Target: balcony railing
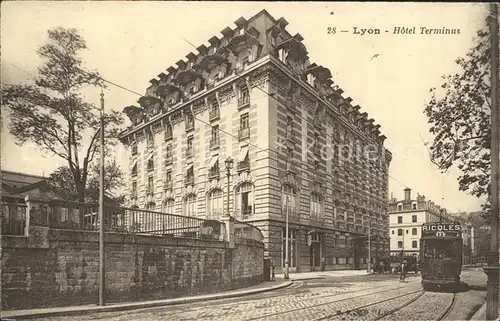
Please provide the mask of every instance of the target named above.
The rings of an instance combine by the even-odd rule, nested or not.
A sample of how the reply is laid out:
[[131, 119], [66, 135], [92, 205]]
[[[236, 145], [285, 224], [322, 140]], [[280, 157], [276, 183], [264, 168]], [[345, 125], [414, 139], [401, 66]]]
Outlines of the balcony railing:
[[321, 145], [317, 143], [312, 145], [312, 150], [315, 155], [321, 155]]
[[250, 161], [248, 160], [244, 160], [246, 161], [238, 162], [237, 169], [239, 171], [249, 170], [250, 168]]
[[164, 183], [164, 190], [169, 190], [173, 189], [173, 181], [171, 180], [166, 180]]
[[167, 155], [165, 158], [165, 165], [167, 166], [172, 164], [173, 162], [173, 156], [171, 155]]
[[311, 214], [310, 220], [312, 225], [323, 225], [324, 223], [325, 218], [323, 217], [312, 215]]
[[323, 124], [321, 118], [314, 118], [313, 121], [313, 125], [317, 127], [322, 127]]
[[238, 108], [243, 108], [249, 106], [250, 102], [250, 96], [248, 95], [246, 95], [238, 99]]
[[235, 217], [238, 219], [245, 219], [249, 216], [253, 214], [253, 210], [252, 206], [243, 206], [243, 207], [236, 209]]
[[286, 218], [287, 213], [289, 219], [298, 219], [299, 217], [299, 212], [295, 207], [289, 206], [282, 206], [282, 217], [285, 218]]
[[210, 169], [208, 173], [208, 178], [211, 179], [218, 179], [220, 177], [220, 173], [219, 169]]
[[134, 144], [131, 149], [132, 156], [133, 155], [137, 155], [138, 153], [138, 148], [136, 144]]
[[241, 141], [241, 139], [245, 139], [249, 137], [250, 135], [250, 128], [242, 128], [240, 129], [239, 129], [238, 133], [238, 137]]
[[298, 141], [297, 136], [294, 132], [288, 132], [287, 131], [286, 136], [287, 141], [294, 143], [296, 143]]
[[154, 193], [154, 188], [152, 187], [148, 187], [146, 191], [146, 194], [149, 195], [153, 195]]
[[186, 149], [186, 157], [193, 157], [194, 153], [194, 149], [192, 148], [188, 149], [190, 148]]
[[184, 178], [184, 184], [187, 185], [194, 185], [194, 176], [188, 176]]
[[194, 121], [189, 121], [191, 122], [186, 122], [185, 125], [185, 130], [188, 131], [193, 130], [194, 128]]
[[215, 149], [220, 147], [220, 138], [212, 138], [210, 141], [210, 149]]
[[214, 121], [220, 118], [220, 109], [218, 108], [213, 108], [215, 109], [211, 109], [209, 113], [209, 119], [210, 121]]

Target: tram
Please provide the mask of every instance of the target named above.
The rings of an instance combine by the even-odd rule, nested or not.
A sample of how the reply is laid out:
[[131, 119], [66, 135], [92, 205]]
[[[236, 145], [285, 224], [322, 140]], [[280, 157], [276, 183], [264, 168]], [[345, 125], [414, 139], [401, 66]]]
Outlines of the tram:
[[447, 222], [448, 223], [424, 223], [422, 226], [422, 236], [420, 242], [420, 268], [422, 280], [421, 283], [425, 289], [444, 286], [449, 287], [458, 287], [460, 284], [460, 277], [462, 265], [462, 232], [460, 224]]

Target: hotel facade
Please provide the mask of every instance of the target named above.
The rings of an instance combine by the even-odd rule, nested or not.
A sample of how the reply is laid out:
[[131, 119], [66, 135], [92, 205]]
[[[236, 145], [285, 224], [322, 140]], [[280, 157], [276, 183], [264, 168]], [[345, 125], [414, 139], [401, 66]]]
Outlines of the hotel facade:
[[[327, 270], [365, 267], [367, 256], [367, 235], [371, 232], [371, 258], [389, 255], [388, 170], [392, 155], [383, 146], [385, 138], [380, 132], [380, 126], [357, 106], [351, 104], [352, 99], [342, 97], [342, 90], [334, 83], [329, 69], [310, 62], [300, 34], [291, 35], [286, 29], [288, 23], [284, 18], [276, 19], [264, 10], [247, 20], [239, 17], [234, 28], [226, 27], [221, 31], [222, 37], [212, 37], [207, 45], [201, 46], [151, 81], [144, 96], [138, 100], [138, 106], [128, 106], [123, 110], [133, 124], [120, 136], [129, 153], [128, 184], [129, 206], [172, 214], [214, 219], [229, 214], [237, 220], [247, 222], [259, 228], [264, 235], [265, 253], [275, 264], [277, 274], [284, 265], [286, 232], [285, 222], [288, 215], [289, 234], [290, 272], [320, 270], [323, 261]], [[226, 161], [230, 157], [234, 164], [227, 177]]]

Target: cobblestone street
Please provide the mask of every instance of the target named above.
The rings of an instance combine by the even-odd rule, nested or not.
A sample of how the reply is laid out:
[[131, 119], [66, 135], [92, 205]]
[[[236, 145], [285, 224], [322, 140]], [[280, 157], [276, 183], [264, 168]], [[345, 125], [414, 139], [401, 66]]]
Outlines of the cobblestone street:
[[[419, 275], [411, 275], [406, 282], [400, 283], [396, 275], [371, 275], [296, 281], [288, 288], [244, 297], [173, 306], [144, 309], [124, 312], [99, 313], [82, 316], [49, 318], [56, 321], [97, 320], [128, 321], [137, 320], [236, 320], [291, 320], [295, 321], [324, 320], [421, 320], [438, 319], [451, 304], [454, 293], [422, 292]], [[483, 271], [463, 271], [462, 279], [472, 286], [471, 290], [457, 294], [455, 305], [444, 320], [464, 320], [473, 308], [484, 301], [484, 288], [486, 281]]]

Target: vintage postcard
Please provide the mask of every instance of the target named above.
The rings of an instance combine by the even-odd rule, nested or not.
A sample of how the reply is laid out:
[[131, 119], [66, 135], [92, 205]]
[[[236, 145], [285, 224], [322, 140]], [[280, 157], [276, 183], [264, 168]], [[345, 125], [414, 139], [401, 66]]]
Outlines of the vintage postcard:
[[1, 163], [1, 311], [2, 319], [79, 320], [468, 320], [498, 320], [499, 253], [498, 244], [499, 177], [498, 64], [498, 9], [495, 3], [294, 2], [46, 1], [7, 1], [2, 3], [1, 36], [1, 90], [2, 108]]

